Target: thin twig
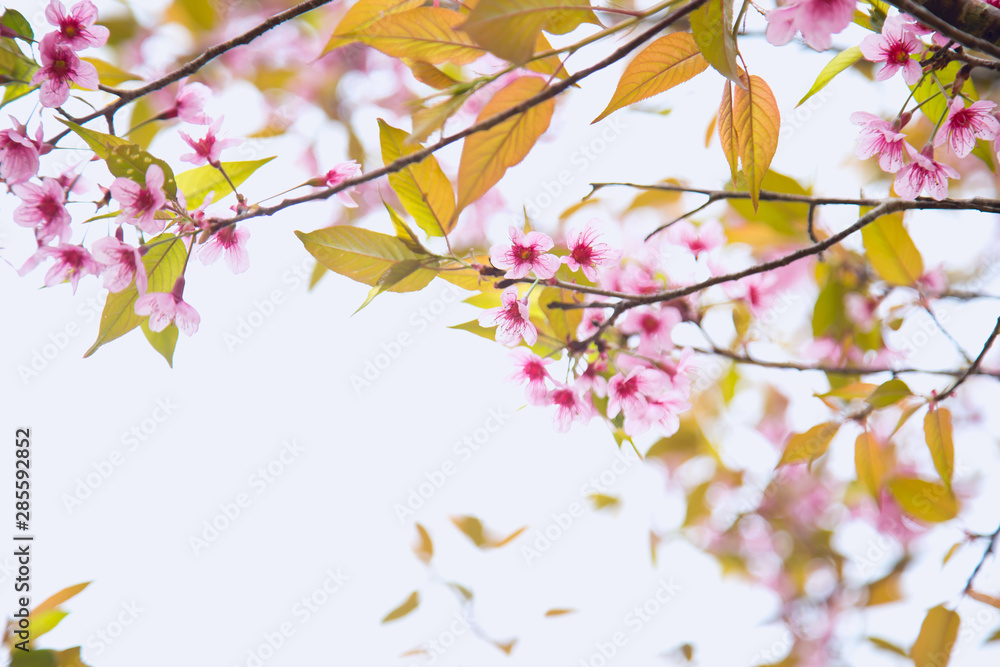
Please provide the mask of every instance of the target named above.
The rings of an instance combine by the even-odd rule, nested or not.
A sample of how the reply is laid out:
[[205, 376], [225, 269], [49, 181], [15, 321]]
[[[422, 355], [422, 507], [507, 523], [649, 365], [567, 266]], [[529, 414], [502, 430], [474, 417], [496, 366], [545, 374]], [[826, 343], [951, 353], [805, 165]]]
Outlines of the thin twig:
[[950, 397], [966, 379], [977, 372], [985, 356], [998, 336], [1000, 336], [1000, 318], [998, 318], [996, 326], [984, 344], [982, 349], [977, 357], [961, 376], [947, 389], [942, 393], [934, 397], [931, 401], [938, 402]]

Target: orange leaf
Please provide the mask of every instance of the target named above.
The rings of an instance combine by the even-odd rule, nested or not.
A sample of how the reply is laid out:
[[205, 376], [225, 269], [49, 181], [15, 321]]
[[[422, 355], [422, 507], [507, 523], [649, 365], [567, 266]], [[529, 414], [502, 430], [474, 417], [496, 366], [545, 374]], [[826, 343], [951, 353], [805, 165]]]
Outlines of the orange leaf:
[[926, 442], [929, 449], [936, 469], [944, 482], [946, 487], [950, 488], [954, 469], [954, 450], [951, 413], [947, 408], [941, 408], [934, 406], [925, 414], [924, 427]]
[[747, 89], [737, 88], [733, 95], [733, 124], [737, 133], [741, 161], [755, 211], [762, 182], [777, 148], [780, 125], [780, 113], [772, 91], [763, 79], [755, 75], [746, 80]]
[[733, 107], [732, 84], [728, 79], [724, 85], [724, 90], [717, 118], [718, 131], [723, 150], [730, 168], [732, 181], [736, 182], [738, 166], [739, 150], [739, 144], [733, 117]]
[[458, 12], [443, 8], [419, 7], [419, 8], [388, 15], [356, 33], [358, 40], [393, 57], [408, 58], [434, 64], [449, 62], [459, 65], [468, 64], [484, 54], [466, 34], [455, 29], [465, 18]]
[[322, 53], [325, 54], [339, 47], [356, 41], [356, 33], [363, 30], [381, 18], [390, 14], [415, 8], [423, 5], [423, 0], [360, 0], [353, 4], [340, 21]]

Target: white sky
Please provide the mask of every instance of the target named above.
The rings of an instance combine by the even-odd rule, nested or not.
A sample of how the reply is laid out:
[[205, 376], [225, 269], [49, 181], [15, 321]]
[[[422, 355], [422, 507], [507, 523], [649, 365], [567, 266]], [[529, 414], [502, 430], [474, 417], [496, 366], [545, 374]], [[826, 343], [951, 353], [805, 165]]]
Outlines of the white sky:
[[[656, 465], [631, 464], [619, 475], [614, 441], [601, 422], [556, 435], [548, 410], [524, 406], [522, 391], [502, 379], [510, 372], [505, 348], [445, 327], [474, 318], [474, 308], [452, 302], [452, 289], [439, 280], [419, 294], [384, 294], [353, 318], [368, 288], [333, 274], [309, 294], [299, 275], [311, 261], [292, 232], [327, 225], [334, 204], [317, 204], [251, 223], [251, 270], [241, 276], [193, 262], [185, 296], [203, 315], [200, 332], [179, 342], [172, 371], [136, 331], [85, 360], [80, 357], [95, 337], [102, 292], [91, 278], [72, 296], [68, 285], [39, 290], [44, 269], [21, 279], [2, 266], [2, 432], [29, 425], [33, 438], [33, 604], [68, 585], [93, 579], [92, 586], [65, 606], [72, 614], [41, 643], [58, 648], [82, 644], [86, 663], [99, 667], [178, 662], [243, 666], [268, 634], [293, 629], [267, 665], [313, 663], [397, 665], [428, 664], [399, 654], [435, 638], [445, 643], [460, 606], [442, 581], [457, 581], [476, 592], [475, 620], [492, 638], [519, 640], [510, 658], [466, 631], [434, 663], [441, 665], [600, 665], [599, 648], [621, 632], [626, 640], [609, 664], [660, 665], [681, 642], [693, 642], [702, 665], [751, 665], [782, 657], [787, 649], [773, 594], [721, 576], [715, 562], [679, 539], [661, 546], [657, 568], [649, 562], [648, 532], [673, 528], [683, 520], [683, 498]], [[537, 198], [543, 183], [570, 167], [573, 183], [537, 223], [550, 229], [557, 213], [602, 180], [650, 182], [674, 175], [700, 185], [720, 186], [727, 170], [717, 144], [706, 150], [701, 142], [723, 80], [713, 72], [649, 102], [649, 107], [674, 109], [667, 118], [628, 110], [590, 127], [617, 79], [617, 68], [591, 77], [559, 110], [544, 144], [502, 184], [512, 211]], [[742, 41], [747, 60], [773, 87], [787, 125], [774, 167], [815, 182], [821, 192], [856, 193], [860, 171], [846, 169], [855, 132], [848, 113], [897, 109], [903, 87], [898, 80], [875, 89], [853, 72], [841, 76], [809, 114], [792, 109], [828, 57], [791, 47], [775, 51], [757, 37]], [[978, 559], [979, 548], [962, 551], [942, 572], [939, 559], [964, 528], [992, 531], [1000, 490], [981, 482], [979, 498], [956, 527], [933, 533], [920, 545], [929, 555], [906, 576], [907, 602], [846, 619], [845, 636], [866, 631], [909, 646], [928, 607], [954, 598]], [[991, 220], [929, 215], [911, 228], [928, 264], [969, 259], [992, 237]], [[721, 446], [726, 457], [765, 475], [778, 455], [740, 425], [754, 422], [759, 400], [745, 395], [735, 402]], [[1000, 652], [977, 647], [1000, 623], [1000, 615], [968, 601], [958, 607], [966, 622], [952, 665], [993, 665]], [[996, 416], [989, 414], [986, 428], [959, 438], [956, 456], [967, 484], [996, 474]], [[479, 552], [447, 520], [454, 514], [475, 514], [500, 534], [528, 525], [527, 533], [500, 551]], [[826, 414], [810, 392], [825, 388], [822, 380], [773, 373], [794, 401], [794, 426], [808, 428]], [[0, 196], [0, 255], [17, 266], [31, 253], [31, 234], [10, 222], [16, 199]], [[227, 113], [232, 137], [260, 126], [248, 92], [239, 90], [216, 98], [212, 113]], [[949, 307], [956, 335], [972, 350], [989, 330], [997, 309]], [[581, 485], [602, 472], [623, 503], [619, 514], [592, 511], [581, 496]], [[394, 507], [450, 461], [456, 470], [413, 516], [401, 521]], [[231, 525], [196, 555], [188, 541], [242, 494], [250, 498]], [[848, 526], [842, 548], [862, 555], [876, 544], [875, 571], [850, 576], [876, 578], [896, 556], [879, 550], [875, 534]], [[350, 380], [403, 333], [413, 341], [359, 394]], [[521, 551], [575, 505], [587, 507], [539, 559], [528, 561]], [[578, 171], [571, 159], [617, 118], [625, 129], [600, 158]], [[410, 553], [416, 519], [430, 530], [437, 553], [431, 573]], [[68, 510], [64, 499], [112, 458], [120, 462], [80, 505]], [[334, 163], [342, 153], [341, 138], [307, 114], [301, 129], [318, 132], [322, 154]], [[503, 426], [469, 457], [454, 444], [502, 413]], [[680, 591], [645, 623], [628, 614], [657, 595], [665, 581]], [[383, 627], [378, 620], [419, 587], [423, 603], [414, 615]], [[296, 604], [321, 590], [330, 570], [348, 580], [308, 615]], [[851, 475], [853, 433], [838, 437], [830, 454], [835, 471]], [[885, 653], [848, 645], [847, 664], [892, 665]], [[949, 362], [947, 345], [936, 339], [915, 360], [930, 365]], [[179, 141], [171, 130], [152, 149], [178, 166]], [[11, 609], [10, 557], [0, 557], [0, 599]], [[127, 607], [139, 610], [117, 638], [106, 645], [98, 633], [111, 631]], [[225, 341], [247, 320], [261, 324], [234, 350]], [[246, 192], [269, 195], [272, 177], [263, 172], [246, 183]], [[974, 398], [996, 405], [996, 385], [976, 382]], [[49, 356], [36, 378], [18, 376], [37, 354]], [[302, 449], [286, 464], [274, 463], [289, 441]], [[271, 464], [282, 472], [264, 483], [256, 471]], [[546, 609], [577, 608], [573, 615], [544, 619]], [[279, 142], [260, 145], [260, 156], [282, 152]], [[856, 44], [860, 30], [839, 36], [839, 45]], [[825, 218], [838, 225], [852, 213], [839, 211]], [[441, 159], [455, 167], [458, 153], [451, 149]], [[373, 148], [374, 112], [365, 125]], [[22, 120], [30, 109], [12, 106]]]

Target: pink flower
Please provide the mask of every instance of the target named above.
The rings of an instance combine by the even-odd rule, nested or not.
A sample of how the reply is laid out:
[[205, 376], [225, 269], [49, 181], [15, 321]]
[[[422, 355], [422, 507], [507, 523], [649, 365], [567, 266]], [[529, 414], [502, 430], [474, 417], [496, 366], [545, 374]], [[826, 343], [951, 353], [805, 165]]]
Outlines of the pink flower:
[[226, 264], [233, 273], [241, 273], [247, 270], [249, 266], [248, 254], [245, 246], [250, 234], [249, 230], [231, 225], [218, 230], [199, 250], [199, 257], [205, 265], [215, 263], [224, 252]]
[[[138, 249], [123, 242], [120, 238], [106, 237], [95, 241], [92, 247], [93, 256], [99, 262], [105, 266], [103, 273], [105, 288], [112, 292], [119, 292], [129, 287], [134, 279], [137, 291], [140, 296], [145, 294], [147, 290], [147, 275]], [[122, 236], [122, 230], [119, 226], [117, 236]]]
[[929, 145], [920, 153], [907, 144], [905, 148], [913, 161], [908, 164], [898, 173], [893, 185], [898, 196], [904, 199], [916, 199], [923, 190], [932, 198], [939, 201], [947, 197], [948, 191], [948, 178], [956, 179], [960, 178], [958, 172], [950, 166], [937, 162], [933, 158], [933, 148]]
[[640, 338], [638, 349], [640, 353], [649, 356], [657, 356], [660, 352], [671, 350], [674, 346], [670, 336], [674, 327], [682, 321], [682, 315], [676, 308], [668, 307], [640, 307], [629, 310], [627, 316], [620, 326], [622, 332], [630, 335], [639, 334]]
[[606, 379], [598, 373], [606, 369], [606, 365], [596, 360], [588, 363], [587, 369], [576, 379], [576, 387], [582, 392], [590, 391], [598, 396], [602, 397], [606, 396], [608, 383]]
[[44, 259], [51, 258], [55, 260], [55, 264], [50, 268], [45, 277], [44, 284], [49, 287], [69, 280], [75, 293], [80, 278], [86, 275], [99, 275], [101, 270], [100, 266], [90, 254], [81, 245], [62, 244], [57, 247], [42, 246], [32, 255], [17, 273], [22, 277], [32, 270]]
[[39, 47], [42, 66], [32, 77], [30, 84], [41, 84], [39, 101], [43, 107], [58, 107], [68, 100], [71, 82], [82, 88], [96, 90], [99, 85], [99, 78], [95, 67], [90, 63], [80, 60], [72, 49], [67, 45], [59, 43], [59, 32], [48, 33], [41, 41]]
[[772, 272], [752, 274], [733, 283], [727, 284], [724, 289], [730, 298], [743, 300], [754, 315], [761, 315], [768, 309], [776, 297], [778, 289], [781, 285], [778, 279]]
[[39, 166], [39, 156], [48, 153], [52, 147], [44, 143], [41, 124], [37, 127], [34, 141], [27, 137], [27, 127], [21, 124], [11, 116], [14, 127], [0, 132], [0, 176], [8, 185], [12, 185], [25, 182], [37, 173]]
[[22, 183], [12, 186], [13, 193], [22, 199], [22, 203], [13, 213], [14, 221], [21, 226], [35, 228], [36, 238], [39, 244], [46, 244], [56, 236], [64, 243], [71, 237], [71, 216], [65, 207], [66, 197], [65, 191], [56, 179], [45, 177], [40, 185], [29, 183]]
[[879, 305], [879, 301], [868, 296], [856, 293], [850, 293], [845, 296], [844, 305], [845, 315], [858, 326], [859, 330], [864, 332], [871, 331], [876, 321], [875, 315]]
[[210, 89], [203, 84], [196, 82], [192, 83], [180, 82], [175, 101], [174, 107], [164, 113], [163, 118], [168, 119], [178, 117], [185, 122], [200, 125], [209, 125], [214, 121], [203, 111], [204, 105], [211, 93]]
[[518, 279], [525, 277], [529, 272], [534, 271], [536, 277], [542, 279], [552, 278], [560, 266], [560, 258], [544, 252], [554, 247], [552, 239], [542, 232], [530, 232], [526, 234], [512, 224], [509, 228], [510, 243], [500, 243], [493, 245], [490, 251], [490, 259], [495, 267], [507, 270], [505, 278]]
[[182, 299], [185, 281], [182, 276], [177, 279], [174, 287], [170, 293], [147, 293], [136, 300], [134, 308], [136, 314], [142, 316], [149, 316], [149, 328], [155, 332], [162, 331], [173, 321], [185, 335], [190, 336], [197, 332], [200, 322], [200, 317], [196, 310]]
[[63, 4], [57, 0], [51, 0], [45, 11], [46, 20], [52, 25], [58, 28], [57, 37], [58, 41], [75, 51], [79, 51], [88, 47], [100, 47], [105, 45], [109, 36], [109, 31], [105, 26], [94, 25], [97, 18], [97, 7], [89, 0], [83, 0], [72, 7], [71, 13], [67, 15]]
[[879, 168], [888, 173], [897, 173], [902, 167], [904, 161], [903, 157], [906, 135], [898, 132], [899, 126], [867, 112], [855, 112], [849, 117], [852, 123], [862, 126], [856, 150], [857, 156], [861, 159], [867, 159], [879, 155]]
[[121, 177], [115, 179], [110, 188], [111, 195], [121, 204], [121, 219], [137, 226], [145, 232], [151, 234], [157, 234], [164, 229], [164, 221], [156, 219], [155, 214], [166, 204], [166, 196], [162, 189], [164, 178], [163, 170], [156, 164], [152, 164], [147, 168], [144, 187], [129, 178]]
[[502, 306], [495, 308], [489, 309], [480, 314], [478, 321], [481, 326], [488, 327], [497, 326], [496, 340], [501, 343], [510, 346], [517, 344], [522, 337], [528, 345], [533, 345], [537, 340], [537, 331], [530, 321], [527, 297], [518, 300], [518, 291], [514, 285], [504, 290], [501, 296]]
[[692, 223], [685, 219], [670, 226], [668, 233], [668, 239], [672, 244], [688, 248], [696, 257], [702, 253], [711, 251], [723, 245], [726, 240], [722, 225], [717, 221], [713, 220], [703, 224], [696, 228]]
[[766, 37], [769, 42], [775, 45], [784, 45], [791, 41], [796, 32], [800, 32], [806, 44], [812, 48], [820, 51], [830, 48], [832, 41], [832, 34], [841, 32], [851, 23], [856, 3], [852, 0], [792, 0], [781, 7], [770, 11], [765, 15], [768, 22]]
[[679, 429], [680, 424], [679, 415], [691, 408], [691, 404], [686, 400], [682, 394], [676, 391], [668, 391], [661, 395], [648, 399], [647, 419], [659, 425], [664, 436], [674, 435]]
[[180, 136], [195, 152], [182, 155], [179, 159], [197, 165], [210, 164], [218, 168], [220, 163], [221, 151], [226, 148], [240, 144], [242, 140], [237, 138], [225, 139], [219, 139], [218, 132], [225, 117], [219, 117], [210, 127], [202, 139], [194, 140], [184, 132], [179, 132]]
[[526, 393], [529, 405], [541, 405], [545, 404], [548, 391], [546, 380], [554, 380], [545, 367], [554, 361], [550, 359], [544, 359], [533, 352], [524, 348], [518, 348], [509, 355], [514, 359], [514, 363], [518, 366], [517, 370], [507, 378], [518, 383], [527, 382]]
[[567, 246], [570, 252], [562, 258], [562, 262], [566, 264], [572, 272], [581, 269], [587, 279], [593, 282], [598, 280], [597, 268], [601, 266], [615, 263], [621, 258], [621, 253], [608, 245], [597, 241], [599, 233], [594, 227], [592, 220], [582, 230], [576, 229], [569, 231], [567, 235]]
[[917, 285], [928, 293], [937, 295], [942, 293], [947, 289], [948, 285], [947, 277], [941, 265], [927, 271], [917, 279]]
[[555, 431], [562, 433], [568, 432], [573, 421], [578, 421], [585, 425], [593, 415], [593, 407], [589, 400], [580, 396], [574, 388], [564, 385], [560, 385], [550, 392], [546, 398], [549, 403], [558, 407], [554, 416]]
[[628, 435], [637, 435], [648, 430], [655, 415], [650, 414], [649, 397], [657, 394], [663, 387], [664, 374], [647, 368], [635, 367], [625, 376], [618, 374], [611, 379], [608, 388], [608, 397], [607, 416], [613, 419], [620, 411], [624, 416], [624, 429]]
[[898, 14], [885, 20], [881, 35], [869, 35], [861, 42], [860, 47], [865, 58], [870, 61], [884, 63], [876, 74], [876, 79], [880, 81], [888, 79], [901, 69], [904, 81], [909, 85], [913, 85], [922, 77], [922, 70], [918, 62], [910, 56], [923, 50], [923, 45]]
[[935, 137], [933, 146], [937, 147], [948, 141], [957, 157], [965, 157], [975, 148], [976, 138], [992, 141], [1000, 134], [1000, 122], [992, 113], [997, 104], [987, 101], [978, 101], [966, 108], [963, 99], [957, 95], [951, 102], [948, 115]]
[[[351, 160], [336, 165], [324, 175], [318, 179], [314, 179], [311, 183], [317, 186], [325, 186], [331, 188], [335, 187], [348, 180], [356, 177], [361, 174], [361, 169], [355, 160]], [[354, 190], [354, 188], [347, 188], [336, 193], [335, 197], [344, 207], [355, 208], [359, 205], [352, 199], [350, 195]]]

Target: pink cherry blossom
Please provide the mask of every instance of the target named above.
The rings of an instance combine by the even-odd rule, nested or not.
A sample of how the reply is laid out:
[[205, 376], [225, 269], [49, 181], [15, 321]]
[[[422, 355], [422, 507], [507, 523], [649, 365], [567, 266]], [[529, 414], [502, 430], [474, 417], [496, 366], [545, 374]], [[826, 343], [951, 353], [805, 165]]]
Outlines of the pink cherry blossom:
[[[121, 238], [111, 237], [104, 237], [94, 242], [92, 249], [93, 257], [105, 267], [103, 273], [104, 287], [113, 292], [119, 292], [129, 287], [134, 279], [137, 291], [140, 296], [145, 294], [147, 290], [147, 274], [138, 249], [123, 242]], [[119, 226], [117, 236], [122, 237], [122, 230]]]
[[726, 239], [722, 225], [714, 220], [704, 223], [697, 227], [687, 220], [683, 220], [676, 223], [669, 228], [667, 234], [669, 242], [675, 245], [685, 247], [697, 257], [703, 253], [709, 252], [725, 244]]
[[58, 0], [51, 0], [45, 11], [45, 15], [48, 23], [58, 28], [57, 37], [59, 42], [76, 51], [91, 47], [100, 47], [105, 45], [109, 36], [108, 28], [98, 25], [94, 25], [98, 14], [96, 6], [89, 0], [83, 0], [73, 5], [70, 13], [66, 14], [65, 6]]
[[586, 370], [576, 379], [576, 388], [582, 392], [589, 391], [600, 397], [606, 396], [608, 383], [606, 379], [598, 373], [606, 369], [606, 363], [596, 360], [588, 363]]
[[[357, 177], [362, 173], [360, 167], [355, 160], [351, 160], [336, 165], [324, 175], [310, 183], [317, 186], [325, 186], [331, 188], [335, 187], [348, 180]], [[355, 191], [355, 188], [347, 188], [336, 193], [335, 197], [344, 207], [355, 208], [359, 205], [351, 198], [350, 194]]]
[[198, 125], [209, 125], [213, 122], [212, 118], [203, 111], [204, 106], [211, 93], [210, 89], [202, 83], [195, 82], [191, 83], [181, 82], [176, 95], [174, 107], [163, 113], [162, 118], [169, 119], [178, 117], [181, 121]]
[[0, 176], [8, 185], [12, 185], [25, 182], [37, 173], [39, 166], [39, 156], [48, 153], [52, 147], [43, 141], [43, 131], [40, 123], [36, 130], [35, 139], [29, 139], [26, 128], [11, 115], [10, 119], [13, 124], [13, 128], [0, 131]]
[[544, 359], [526, 348], [517, 348], [510, 355], [518, 369], [507, 378], [520, 384], [526, 382], [526, 394], [529, 404], [536, 405], [544, 405], [549, 391], [545, 380], [554, 381], [546, 368], [549, 364], [553, 363], [554, 359]]
[[35, 228], [36, 238], [39, 244], [46, 244], [56, 236], [64, 243], [69, 240], [71, 233], [70, 225], [71, 217], [65, 206], [66, 194], [58, 180], [46, 177], [42, 179], [41, 186], [28, 182], [12, 186], [12, 191], [22, 200], [22, 204], [13, 212], [13, 219], [19, 226]]
[[997, 104], [987, 101], [977, 101], [966, 108], [963, 99], [957, 95], [950, 104], [948, 115], [935, 136], [933, 146], [937, 147], [948, 141], [956, 157], [966, 157], [975, 147], [977, 138], [992, 141], [1000, 134], [1000, 122], [992, 113]]
[[948, 165], [937, 162], [933, 157], [933, 149], [929, 144], [919, 153], [907, 144], [907, 151], [912, 160], [898, 173], [894, 183], [895, 190], [899, 197], [906, 199], [916, 199], [922, 192], [926, 192], [931, 198], [939, 201], [947, 197], [948, 191], [948, 178], [956, 179], [960, 178], [958, 172]]
[[863, 294], [855, 293], [848, 293], [844, 300], [845, 313], [851, 321], [857, 325], [860, 331], [868, 332], [872, 329], [876, 321], [875, 315], [879, 305], [879, 301]]
[[175, 322], [179, 330], [189, 337], [198, 331], [200, 316], [194, 308], [184, 301], [182, 297], [186, 279], [182, 276], [177, 279], [174, 287], [170, 293], [148, 293], [138, 298], [135, 303], [134, 308], [136, 314], [142, 316], [149, 316], [149, 328], [155, 332], [163, 331], [171, 322]]
[[249, 230], [243, 227], [238, 228], [234, 225], [230, 225], [219, 230], [202, 246], [199, 252], [199, 257], [205, 265], [215, 263], [224, 252], [226, 264], [233, 273], [241, 273], [249, 269], [249, 261], [246, 243], [250, 235]]
[[604, 243], [597, 241], [599, 233], [594, 226], [593, 221], [589, 221], [583, 229], [573, 229], [568, 232], [566, 244], [569, 250], [569, 254], [562, 257], [562, 262], [566, 264], [572, 272], [581, 269], [586, 278], [593, 282], [598, 280], [597, 269], [602, 266], [615, 263], [619, 261], [621, 253]]
[[46, 274], [44, 284], [48, 287], [70, 280], [74, 294], [80, 279], [86, 275], [100, 275], [101, 267], [95, 259], [80, 245], [62, 244], [56, 247], [42, 246], [25, 263], [18, 272], [19, 276], [24, 276], [32, 270], [42, 261], [50, 258], [56, 261]]
[[537, 341], [537, 330], [530, 321], [527, 297], [518, 300], [518, 291], [514, 285], [504, 290], [501, 296], [501, 306], [496, 308], [488, 309], [481, 313], [478, 319], [480, 325], [486, 327], [497, 327], [496, 340], [505, 345], [512, 346], [517, 344], [522, 337], [527, 344], [532, 345]]
[[545, 252], [553, 247], [553, 240], [544, 233], [532, 231], [527, 234], [512, 224], [509, 228], [510, 242], [494, 244], [490, 251], [490, 259], [495, 267], [507, 270], [504, 277], [512, 279], [520, 279], [533, 271], [536, 277], [542, 279], [552, 278], [560, 266], [560, 259], [554, 255]]
[[858, 140], [856, 151], [857, 156], [861, 159], [868, 159], [877, 155], [879, 159], [879, 165], [882, 170], [888, 173], [896, 173], [902, 168], [904, 161], [903, 155], [906, 135], [898, 132], [899, 126], [867, 112], [855, 112], [850, 117], [851, 122], [862, 127]]
[[880, 81], [888, 79], [901, 69], [904, 81], [909, 85], [914, 85], [922, 77], [922, 70], [918, 62], [910, 56], [920, 52], [925, 47], [898, 14], [885, 20], [881, 35], [868, 35], [859, 45], [866, 60], [884, 63], [876, 74], [876, 79]]
[[69, 46], [59, 42], [59, 33], [53, 32], [46, 35], [39, 44], [39, 49], [42, 66], [32, 77], [31, 84], [41, 84], [39, 100], [43, 107], [59, 107], [69, 98], [70, 84], [74, 83], [82, 88], [96, 90], [99, 85], [99, 78], [96, 69], [92, 64], [81, 60]]
[[784, 45], [791, 41], [796, 32], [800, 32], [806, 44], [812, 48], [821, 51], [829, 48], [832, 44], [832, 34], [839, 33], [850, 24], [856, 4], [853, 0], [791, 0], [782, 6], [767, 13], [768, 27], [766, 31], [766, 39], [773, 45]]
[[182, 131], [178, 133], [181, 137], [195, 152], [182, 155], [179, 160], [198, 165], [210, 164], [218, 168], [222, 150], [239, 144], [243, 141], [237, 138], [221, 139], [217, 136], [225, 117], [220, 117], [207, 129], [205, 137], [195, 140]]
[[675, 308], [669, 307], [643, 306], [629, 310], [625, 319], [619, 327], [622, 332], [630, 335], [639, 334], [640, 339], [638, 349], [640, 353], [649, 356], [655, 356], [674, 347], [671, 337], [671, 333], [674, 327], [682, 321], [681, 313]]
[[726, 284], [724, 289], [730, 298], [741, 299], [747, 306], [753, 314], [758, 316], [764, 313], [774, 301], [777, 296], [778, 289], [781, 284], [774, 272], [767, 272], [750, 275], [735, 282]]
[[685, 396], [690, 396], [692, 379], [697, 376], [698, 370], [693, 361], [693, 352], [688, 348], [684, 348], [676, 359], [668, 355], [661, 355], [657, 360], [657, 367], [671, 378], [673, 388]]
[[932, 269], [928, 270], [917, 279], [916, 283], [927, 293], [938, 295], [946, 291], [948, 287], [948, 282], [947, 277], [942, 266], [938, 265]]
[[655, 397], [664, 387], [664, 374], [648, 368], [635, 367], [625, 376], [618, 374], [611, 379], [608, 386], [608, 397], [607, 416], [612, 419], [621, 412], [624, 416], [624, 431], [630, 435], [638, 435], [648, 430], [656, 414], [650, 415], [649, 397]]
[[554, 418], [554, 427], [557, 432], [564, 433], [569, 431], [572, 422], [577, 421], [583, 424], [588, 423], [594, 413], [593, 407], [589, 399], [582, 396], [572, 387], [560, 384], [547, 395], [546, 400], [549, 404], [555, 405], [557, 409]]
[[137, 226], [148, 234], [157, 234], [164, 229], [165, 221], [157, 219], [154, 215], [166, 204], [166, 196], [162, 189], [165, 177], [160, 166], [151, 163], [145, 174], [145, 186], [141, 186], [133, 180], [123, 177], [116, 178], [110, 188], [111, 195], [121, 204], [121, 219]]
[[671, 389], [658, 396], [651, 397], [647, 400], [648, 406], [646, 417], [652, 422], [658, 425], [663, 436], [669, 436], [674, 434], [679, 430], [680, 422], [679, 415], [691, 409], [691, 405], [680, 392]]

